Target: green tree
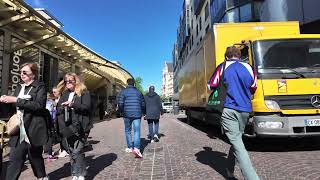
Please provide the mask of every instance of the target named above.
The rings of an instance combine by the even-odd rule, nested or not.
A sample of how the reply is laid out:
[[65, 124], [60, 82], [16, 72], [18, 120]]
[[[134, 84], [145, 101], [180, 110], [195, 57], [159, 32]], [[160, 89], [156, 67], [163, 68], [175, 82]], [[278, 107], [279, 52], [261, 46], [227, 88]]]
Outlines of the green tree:
[[136, 77], [135, 80], [135, 86], [144, 96], [145, 94], [145, 92], [142, 86], [143, 79], [140, 77]]
[[168, 98], [163, 95], [161, 95], [160, 98], [162, 102], [164, 102], [168, 101]]

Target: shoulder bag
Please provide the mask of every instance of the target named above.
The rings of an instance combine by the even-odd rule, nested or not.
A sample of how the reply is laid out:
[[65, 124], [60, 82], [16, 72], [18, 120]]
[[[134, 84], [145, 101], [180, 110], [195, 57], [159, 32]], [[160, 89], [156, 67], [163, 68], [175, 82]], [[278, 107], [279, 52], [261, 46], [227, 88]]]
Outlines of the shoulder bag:
[[208, 100], [206, 108], [209, 111], [222, 114], [223, 108], [224, 108], [224, 104], [227, 93], [228, 86], [224, 81], [224, 76], [226, 64], [226, 60], [225, 60], [222, 67], [223, 71], [218, 85], [212, 92], [209, 97]]
[[[16, 112], [14, 115], [12, 115], [7, 123], [7, 132], [9, 136], [10, 134], [10, 136], [18, 134], [20, 127], [20, 123], [21, 123], [19, 118], [18, 117]], [[31, 91], [32, 87], [31, 87], [26, 95], [29, 95], [30, 91]], [[24, 92], [24, 89], [23, 90]]]

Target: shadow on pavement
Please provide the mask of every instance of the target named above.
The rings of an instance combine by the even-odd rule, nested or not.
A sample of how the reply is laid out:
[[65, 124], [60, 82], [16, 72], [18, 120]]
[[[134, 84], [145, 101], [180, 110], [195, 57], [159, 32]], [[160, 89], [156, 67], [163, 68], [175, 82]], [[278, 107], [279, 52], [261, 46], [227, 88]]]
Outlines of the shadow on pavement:
[[89, 165], [89, 168], [87, 170], [88, 174], [86, 178], [86, 179], [90, 180], [95, 178], [95, 176], [99, 174], [102, 170], [109, 166], [117, 159], [117, 155], [114, 153], [109, 153], [98, 157], [94, 159], [89, 160], [87, 164]]
[[100, 141], [94, 140], [89, 140], [88, 143], [92, 144], [96, 144], [100, 143]]
[[140, 151], [143, 155], [144, 150], [149, 143], [151, 143], [150, 140], [144, 138], [140, 138]]
[[[90, 180], [94, 178], [97, 174], [105, 168], [112, 164], [112, 162], [116, 160], [117, 159], [117, 155], [114, 153], [107, 153], [109, 154], [102, 155], [94, 159], [92, 158], [95, 156], [87, 156], [86, 158], [86, 162], [87, 166], [88, 166], [86, 179]], [[60, 179], [65, 178], [71, 176], [71, 167], [69, 162], [67, 163], [65, 163], [64, 166], [54, 171], [49, 174], [50, 179]]]
[[[192, 120], [194, 121], [190, 124], [187, 125], [189, 125], [196, 129], [201, 131], [207, 134], [208, 137], [212, 139], [216, 139], [218, 138], [224, 140], [226, 140], [226, 137], [221, 134], [221, 130], [220, 127], [211, 125], [210, 124], [206, 124], [203, 122], [195, 120]], [[176, 119], [182, 122], [187, 124], [187, 118], [178, 118]]]
[[[212, 151], [212, 148], [210, 147], [203, 147], [204, 150], [199, 152], [195, 154], [196, 158], [197, 161], [203, 164], [208, 165], [225, 178], [228, 179], [227, 173], [226, 169], [229, 168], [230, 170], [230, 164], [227, 159], [227, 154], [220, 152], [216, 151]], [[233, 179], [235, 179], [234, 177]]]
[[280, 152], [299, 151], [308, 151], [319, 150], [320, 148], [320, 137], [306, 137], [302, 138], [292, 137], [288, 137], [286, 138], [245, 138], [244, 140], [246, 147], [248, 151], [267, 152]]
[[165, 134], [159, 133], [158, 136], [160, 140], [162, 138], [160, 137], [165, 137]]
[[[63, 165], [63, 166], [56, 170], [48, 174], [49, 178], [52, 179], [60, 179], [71, 176], [71, 167], [69, 162], [68, 162]], [[88, 158], [92, 158], [94, 156], [88, 156], [90, 157], [86, 157], [86, 161]]]
[[[265, 152], [277, 152], [300, 151], [305, 151], [320, 150], [320, 137], [307, 137], [301, 138], [293, 137], [271, 138], [258, 138], [260, 137], [253, 138], [249, 138], [243, 137], [244, 143], [248, 151]], [[220, 139], [229, 144], [230, 144], [226, 136], [221, 134], [220, 127], [215, 126], [206, 124], [200, 121], [194, 120], [190, 126], [205, 133], [212, 139]], [[185, 123], [187, 122], [186, 118], [176, 118], [180, 121]]]

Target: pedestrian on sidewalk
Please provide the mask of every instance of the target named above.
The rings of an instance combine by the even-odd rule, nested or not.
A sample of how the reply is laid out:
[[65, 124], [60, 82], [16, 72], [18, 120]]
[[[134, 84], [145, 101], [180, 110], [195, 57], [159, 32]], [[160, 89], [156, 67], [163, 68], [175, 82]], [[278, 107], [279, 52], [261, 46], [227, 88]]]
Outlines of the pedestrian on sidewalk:
[[[250, 158], [243, 142], [242, 137], [244, 130], [249, 118], [249, 113], [252, 112], [252, 107], [251, 100], [256, 88], [256, 75], [252, 68], [249, 64], [240, 61], [241, 51], [235, 46], [227, 47], [225, 54], [226, 62], [219, 65], [212, 76], [208, 83], [211, 90], [212, 90], [218, 86], [220, 80], [224, 81], [228, 85], [224, 107], [222, 114], [222, 125], [226, 135], [231, 143], [231, 147], [229, 151], [228, 159], [231, 164], [231, 169], [227, 168], [227, 174], [233, 177], [234, 166], [236, 157], [243, 175], [246, 180], [260, 180], [255, 170], [252, 165]], [[221, 78], [222, 73], [224, 73], [223, 78], [222, 80]]]
[[[140, 151], [140, 140], [141, 118], [145, 112], [145, 101], [143, 96], [141, 92], [135, 88], [134, 83], [135, 85], [135, 80], [131, 78], [127, 80], [127, 82], [128, 86], [120, 92], [120, 93], [118, 97], [118, 104], [119, 110], [123, 115], [125, 128], [125, 132], [127, 144], [126, 152], [130, 152], [134, 153], [137, 158], [142, 158], [142, 155]], [[134, 128], [134, 142], [132, 145], [132, 138], [131, 136], [132, 124]]]
[[48, 162], [56, 160], [56, 158], [55, 158], [52, 146], [53, 146], [55, 140], [54, 140], [56, 135], [55, 134], [55, 130], [54, 126], [56, 117], [56, 110], [54, 107], [54, 98], [53, 94], [49, 93], [47, 93], [46, 109], [47, 115], [47, 123], [49, 138], [47, 143], [45, 146], [45, 152], [46, 150], [48, 155], [47, 158]]
[[[69, 154], [67, 152], [67, 147], [66, 140], [63, 140], [63, 136], [62, 138], [61, 135], [58, 122], [57, 120], [57, 116], [55, 116], [55, 120], [54, 127], [57, 134], [57, 139], [60, 145], [60, 148], [58, 154], [58, 158], [62, 158], [68, 156]], [[57, 106], [62, 92], [58, 92], [60, 91], [56, 88], [58, 87], [53, 87], [52, 92], [52, 93], [54, 97], [54, 106], [56, 112], [57, 110]], [[64, 82], [62, 79], [58, 85], [59, 87], [63, 86]]]
[[148, 124], [149, 131], [148, 138], [149, 138], [151, 142], [158, 142], [159, 140], [159, 133], [158, 135], [159, 127], [159, 123], [160, 115], [164, 114], [163, 113], [162, 105], [160, 97], [155, 91], [155, 87], [154, 86], [150, 86], [149, 88], [149, 92], [145, 95], [146, 111], [145, 119], [147, 120]]
[[10, 135], [9, 146], [10, 148], [9, 163], [6, 174], [6, 180], [17, 180], [20, 175], [26, 159], [27, 153], [34, 175], [39, 179], [48, 179], [45, 169], [44, 160], [42, 156], [43, 148], [48, 139], [48, 134], [45, 114], [46, 98], [46, 92], [44, 83], [37, 80], [39, 69], [38, 65], [35, 63], [26, 63], [21, 66], [21, 76], [22, 84], [19, 84], [16, 89], [13, 96], [8, 96], [4, 95], [0, 97], [0, 102], [13, 105], [11, 107], [12, 112], [20, 123], [19, 128], [15, 134]]
[[85, 137], [85, 132], [90, 122], [90, 117], [91, 98], [89, 92], [84, 84], [80, 80], [78, 76], [74, 73], [67, 73], [64, 77], [64, 84], [58, 87], [59, 90], [62, 89], [62, 94], [57, 107], [57, 111], [59, 127], [64, 139], [66, 140], [70, 156], [71, 170], [73, 180], [84, 180], [86, 173], [85, 153], [83, 152]]

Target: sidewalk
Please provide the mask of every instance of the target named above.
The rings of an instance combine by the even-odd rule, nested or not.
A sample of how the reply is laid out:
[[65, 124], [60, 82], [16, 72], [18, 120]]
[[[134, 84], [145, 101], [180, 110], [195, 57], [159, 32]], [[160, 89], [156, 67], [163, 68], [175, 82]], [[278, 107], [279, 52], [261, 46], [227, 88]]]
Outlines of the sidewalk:
[[[150, 179], [154, 180], [159, 179], [166, 179], [170, 180], [179, 179], [224, 179], [222, 175], [215, 171], [209, 166], [198, 161], [206, 161], [208, 155], [203, 148], [205, 146], [212, 147], [212, 140], [203, 133], [194, 129], [183, 123], [176, 120], [176, 116], [166, 114], [160, 121], [160, 131], [161, 135], [160, 142], [155, 143], [151, 143], [146, 139], [147, 133], [147, 122], [143, 120], [142, 123], [141, 141], [143, 154], [143, 159], [137, 159], [131, 154], [125, 153], [124, 149], [126, 146], [125, 141], [123, 119], [114, 119], [110, 121], [104, 121], [95, 124], [91, 132], [89, 141], [93, 146], [93, 150], [86, 153], [86, 157], [88, 169], [88, 179]], [[45, 161], [47, 172], [51, 179], [70, 179], [70, 172], [69, 157], [61, 158], [53, 162], [49, 162]], [[20, 179], [25, 180], [34, 179], [30, 164], [26, 164], [26, 168], [22, 173]], [[226, 150], [228, 149], [228, 144], [227, 146], [221, 141], [217, 141], [214, 146], [219, 146]]]
[[[138, 180], [159, 180], [161, 179], [172, 180], [180, 179], [185, 180], [202, 180], [213, 179], [218, 180], [226, 178], [227, 156], [230, 145], [224, 141], [217, 137], [217, 129], [204, 125], [192, 127], [180, 121], [182, 116], [175, 116], [167, 113], [160, 121], [160, 128], [161, 138], [159, 143], [150, 143], [146, 140], [147, 132], [147, 122], [143, 120], [141, 139], [143, 154], [143, 159], [137, 159], [131, 154], [125, 153], [125, 143], [123, 119], [116, 119], [96, 123], [90, 135], [91, 137], [90, 142], [93, 146], [93, 150], [86, 153], [88, 173], [87, 179], [116, 180], [123, 180], [127, 179]], [[262, 142], [261, 139], [253, 140], [248, 146], [250, 157], [255, 168], [261, 180], [293, 180], [297, 179], [301, 180], [320, 179], [320, 147], [319, 138], [311, 139], [264, 139]], [[70, 179], [70, 170], [69, 157], [59, 159], [53, 162], [49, 162], [45, 161], [47, 172], [52, 180], [63, 179]], [[30, 164], [26, 163], [20, 179], [23, 180], [31, 180], [35, 179], [31, 169]], [[238, 179], [243, 179], [237, 165], [235, 169], [235, 174]]]

